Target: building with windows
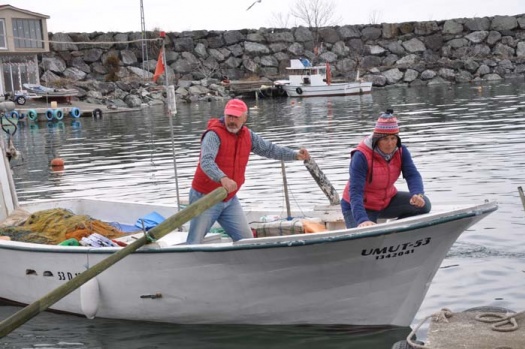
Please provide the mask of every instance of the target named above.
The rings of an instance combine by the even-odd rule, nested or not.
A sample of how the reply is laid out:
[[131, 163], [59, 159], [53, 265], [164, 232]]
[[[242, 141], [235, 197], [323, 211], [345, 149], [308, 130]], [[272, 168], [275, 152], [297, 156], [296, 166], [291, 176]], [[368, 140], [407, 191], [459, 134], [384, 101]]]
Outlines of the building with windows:
[[0, 5], [0, 95], [8, 93], [14, 94], [15, 91], [22, 90], [25, 83], [36, 84], [40, 83], [39, 75], [38, 60], [37, 55], [41, 53], [49, 52], [49, 43], [47, 29], [47, 20], [49, 16], [14, 7], [10, 5]]

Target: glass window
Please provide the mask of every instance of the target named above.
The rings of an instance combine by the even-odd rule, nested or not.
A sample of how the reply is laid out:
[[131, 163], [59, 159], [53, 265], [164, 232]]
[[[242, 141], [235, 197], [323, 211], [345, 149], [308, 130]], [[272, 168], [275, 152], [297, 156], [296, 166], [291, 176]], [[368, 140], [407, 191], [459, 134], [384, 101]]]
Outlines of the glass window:
[[41, 20], [25, 19], [19, 19], [13, 18], [13, 32], [14, 38], [15, 48], [44, 48]]
[[0, 49], [6, 49], [7, 47], [6, 43], [5, 28], [5, 21], [4, 19], [0, 19]]

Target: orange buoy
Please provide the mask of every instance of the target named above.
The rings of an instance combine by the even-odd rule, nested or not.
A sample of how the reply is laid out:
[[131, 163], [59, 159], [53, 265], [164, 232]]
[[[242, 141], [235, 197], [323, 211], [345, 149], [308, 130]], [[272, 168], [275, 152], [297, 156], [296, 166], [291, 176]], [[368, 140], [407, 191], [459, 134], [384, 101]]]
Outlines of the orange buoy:
[[56, 158], [51, 161], [51, 166], [54, 167], [62, 167], [63, 169], [64, 165], [64, 160], [61, 158]]

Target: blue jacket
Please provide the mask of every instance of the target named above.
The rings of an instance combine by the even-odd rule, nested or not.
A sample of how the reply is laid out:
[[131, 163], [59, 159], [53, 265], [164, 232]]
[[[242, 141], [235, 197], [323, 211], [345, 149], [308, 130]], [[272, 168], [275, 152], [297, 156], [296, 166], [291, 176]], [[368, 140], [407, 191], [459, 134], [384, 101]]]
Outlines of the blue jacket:
[[[350, 203], [352, 208], [352, 212], [355, 220], [358, 225], [365, 221], [369, 220], [364, 204], [364, 192], [368, 171], [368, 162], [364, 154], [359, 151], [355, 151], [352, 156], [349, 169], [351, 185], [346, 187], [349, 191]], [[422, 178], [414, 163], [410, 153], [406, 146], [402, 145], [401, 170], [402, 175], [406, 179], [409, 191], [413, 195], [424, 193], [424, 188]], [[348, 194], [344, 193], [343, 197], [347, 197]]]

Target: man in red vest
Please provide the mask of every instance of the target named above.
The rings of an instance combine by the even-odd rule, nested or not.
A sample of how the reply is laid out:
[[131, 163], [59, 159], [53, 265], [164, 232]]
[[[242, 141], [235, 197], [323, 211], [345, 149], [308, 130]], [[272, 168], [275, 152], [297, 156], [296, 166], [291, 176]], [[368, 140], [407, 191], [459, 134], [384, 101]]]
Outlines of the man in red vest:
[[232, 99], [226, 104], [223, 117], [210, 119], [207, 128], [201, 139], [201, 151], [199, 161], [192, 184], [189, 197], [190, 204], [221, 186], [227, 190], [228, 194], [225, 200], [212, 207], [199, 216], [191, 220], [186, 244], [197, 244], [202, 243], [203, 239], [214, 223], [218, 222], [227, 234], [235, 241], [245, 238], [253, 238], [252, 232], [236, 194], [245, 181], [245, 171], [251, 152], [261, 156], [278, 160], [306, 160], [310, 158], [308, 151], [302, 147], [299, 151], [275, 145], [261, 137], [245, 126], [248, 108], [241, 99]]

